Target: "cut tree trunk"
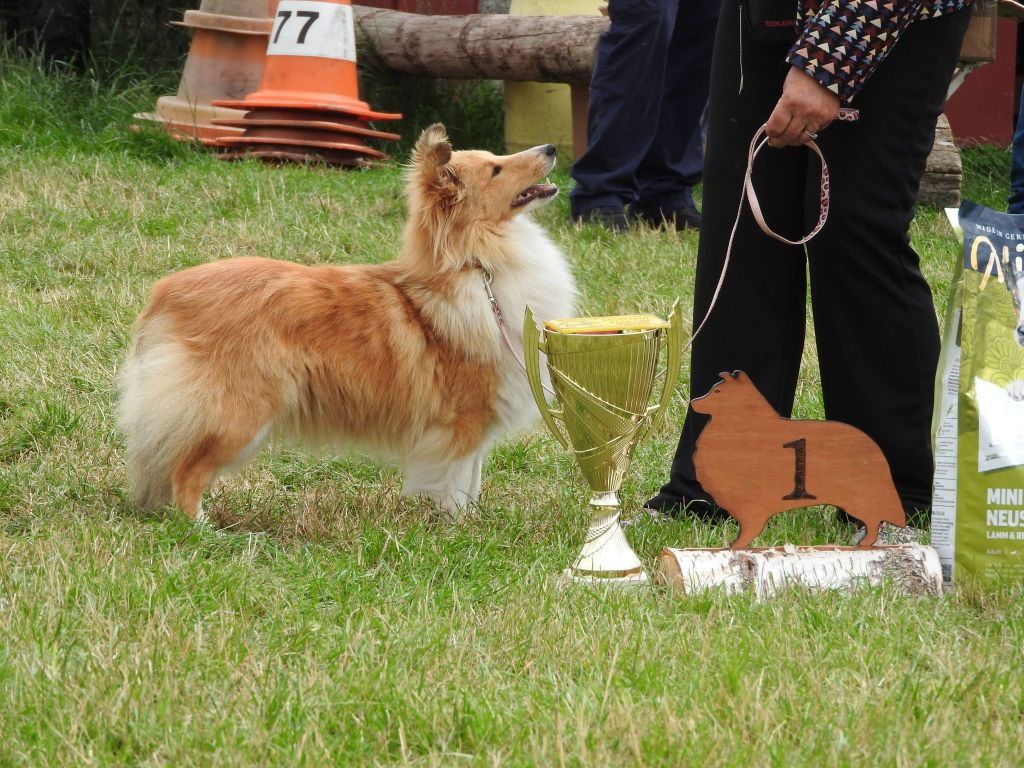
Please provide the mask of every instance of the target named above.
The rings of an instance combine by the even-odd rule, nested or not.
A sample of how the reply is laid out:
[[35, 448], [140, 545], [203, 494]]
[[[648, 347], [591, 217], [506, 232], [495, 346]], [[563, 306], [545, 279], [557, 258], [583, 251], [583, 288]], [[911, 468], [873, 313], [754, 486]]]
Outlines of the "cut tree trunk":
[[961, 198], [962, 168], [960, 155], [948, 121], [945, 115], [940, 115], [937, 125], [934, 146], [928, 158], [924, 175], [921, 181], [918, 202], [946, 207], [959, 205]]
[[779, 548], [742, 550], [692, 549], [667, 548], [661, 553], [655, 579], [680, 594], [691, 595], [719, 587], [729, 594], [752, 590], [759, 599], [771, 596], [783, 588], [792, 586], [819, 591], [830, 590], [850, 591], [860, 586], [875, 586], [888, 582], [902, 593], [914, 595], [939, 596], [943, 593], [939, 557], [933, 548], [917, 544], [898, 546], [881, 546], [864, 549], [837, 547], [797, 547], [790, 545]]
[[501, 14], [481, 14], [466, 16], [426, 16], [355, 5], [354, 9], [357, 40], [377, 56], [386, 67], [402, 73], [422, 77], [456, 79], [491, 79], [567, 83], [589, 83], [597, 39], [609, 26], [608, 18], [585, 16], [512, 16]]

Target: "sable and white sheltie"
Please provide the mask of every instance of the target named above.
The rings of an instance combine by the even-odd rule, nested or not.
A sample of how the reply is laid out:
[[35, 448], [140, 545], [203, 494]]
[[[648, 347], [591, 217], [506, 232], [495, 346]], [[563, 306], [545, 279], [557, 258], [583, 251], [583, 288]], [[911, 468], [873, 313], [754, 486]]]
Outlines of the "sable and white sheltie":
[[407, 179], [408, 219], [398, 260], [378, 265], [312, 267], [261, 258], [228, 259], [188, 269], [160, 279], [137, 322], [132, 347], [120, 375], [119, 421], [127, 439], [130, 486], [135, 503], [147, 509], [174, 501], [188, 516], [203, 520], [202, 495], [216, 475], [244, 464], [271, 433], [313, 444], [351, 446], [402, 464], [407, 472], [403, 494], [427, 494], [456, 522], [480, 492], [482, 463], [489, 446], [509, 431], [530, 425], [537, 414], [523, 369], [503, 340], [484, 285], [488, 276], [514, 345], [522, 349], [521, 321], [528, 303], [540, 319], [572, 316], [577, 290], [563, 254], [526, 213], [554, 198], [558, 188], [542, 181], [555, 165], [555, 148], [549, 144], [504, 157], [481, 151], [453, 152], [442, 124], [428, 127], [417, 141]]

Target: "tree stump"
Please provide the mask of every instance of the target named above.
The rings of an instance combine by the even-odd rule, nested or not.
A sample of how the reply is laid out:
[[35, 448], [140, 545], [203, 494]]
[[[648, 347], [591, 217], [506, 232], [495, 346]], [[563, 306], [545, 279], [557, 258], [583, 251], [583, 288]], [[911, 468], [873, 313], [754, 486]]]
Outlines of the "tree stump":
[[928, 158], [926, 168], [921, 181], [918, 202], [922, 204], [929, 204], [944, 207], [950, 207], [959, 205], [961, 198], [962, 168], [960, 156], [947, 118], [943, 113], [938, 121], [933, 149]]

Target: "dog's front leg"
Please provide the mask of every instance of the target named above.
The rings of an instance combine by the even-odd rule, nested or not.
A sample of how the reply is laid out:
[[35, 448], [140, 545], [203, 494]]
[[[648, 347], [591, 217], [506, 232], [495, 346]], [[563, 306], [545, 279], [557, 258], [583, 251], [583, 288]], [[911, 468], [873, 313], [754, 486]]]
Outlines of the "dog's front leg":
[[482, 467], [485, 455], [485, 451], [482, 451], [474, 457], [471, 473], [471, 482], [469, 494], [469, 501], [474, 504], [478, 501], [482, 484]]
[[448, 467], [446, 487], [442, 496], [438, 501], [439, 506], [444, 510], [449, 521], [453, 524], [460, 524], [464, 521], [470, 506], [474, 505], [479, 494], [481, 482], [482, 455], [476, 455], [453, 463]]
[[463, 522], [469, 507], [475, 502], [479, 493], [482, 458], [480, 454], [445, 463], [436, 462], [412, 463], [407, 466], [407, 475], [403, 490], [403, 495], [426, 494], [442, 510], [450, 523], [457, 524]]

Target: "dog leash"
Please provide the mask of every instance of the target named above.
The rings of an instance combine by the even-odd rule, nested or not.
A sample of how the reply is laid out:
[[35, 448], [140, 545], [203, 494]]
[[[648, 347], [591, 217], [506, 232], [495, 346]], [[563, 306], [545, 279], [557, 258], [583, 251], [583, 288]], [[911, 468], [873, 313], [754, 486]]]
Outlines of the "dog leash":
[[[707, 310], [702, 319], [683, 348], [683, 353], [689, 349], [706, 324], [716, 304], [721, 292], [731, 259], [733, 246], [739, 223], [742, 217], [744, 202], [748, 203], [756, 223], [765, 234], [781, 242], [791, 245], [803, 245], [815, 237], [826, 224], [830, 207], [830, 181], [827, 163], [821, 149], [812, 137], [805, 145], [817, 155], [821, 163], [820, 197], [819, 216], [814, 228], [807, 234], [798, 240], [790, 240], [773, 231], [764, 218], [761, 207], [754, 188], [752, 177], [754, 163], [758, 154], [768, 143], [767, 122], [755, 132], [749, 146], [747, 161], [737, 212], [730, 234], [720, 275]], [[859, 110], [848, 108], [841, 108], [836, 119], [843, 122], [852, 122], [860, 119]]]
[[[498, 328], [505, 345], [516, 361], [525, 373], [527, 371], [523, 357], [512, 342], [507, 323], [494, 294], [491, 284], [493, 277], [489, 271], [481, 267], [484, 279], [484, 285], [488, 300]], [[549, 396], [555, 396], [554, 391], [542, 383], [542, 386]]]

